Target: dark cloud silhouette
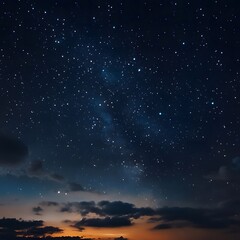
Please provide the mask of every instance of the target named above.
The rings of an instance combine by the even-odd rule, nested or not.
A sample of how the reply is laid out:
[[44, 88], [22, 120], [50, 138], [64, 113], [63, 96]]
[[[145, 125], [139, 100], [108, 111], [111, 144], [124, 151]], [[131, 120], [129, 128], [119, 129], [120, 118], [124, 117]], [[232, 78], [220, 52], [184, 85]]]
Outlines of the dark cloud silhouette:
[[45, 180], [47, 179], [55, 182], [60, 183], [64, 185], [66, 189], [64, 190], [67, 192], [96, 192], [92, 190], [90, 190], [84, 187], [80, 184], [75, 182], [68, 182], [65, 178], [65, 177], [57, 173], [53, 173], [45, 169], [42, 161], [36, 160], [38, 161], [35, 161], [31, 162], [30, 166], [27, 170], [27, 175], [30, 177], [34, 177]]
[[102, 215], [101, 209], [99, 209], [96, 205], [94, 201], [87, 202], [83, 201], [85, 202], [80, 202], [75, 205], [77, 210], [78, 211], [84, 216], [88, 214], [89, 213], [94, 213], [98, 215], [103, 216], [103, 213]]
[[227, 165], [220, 166], [218, 170], [217, 171], [212, 173], [205, 176], [204, 177], [204, 178], [219, 181], [240, 181], [240, 157], [236, 157], [232, 159], [231, 164]]
[[[5, 238], [1, 239], [2, 240], [95, 240], [97, 239], [90, 238], [74, 237], [69, 236], [53, 237], [45, 236], [47, 237], [17, 237], [9, 235], [5, 236], [7, 235], [1, 236], [0, 234], [0, 236]], [[1, 229], [0, 231], [1, 233]]]
[[61, 182], [63, 182], [65, 179], [65, 177], [59, 174], [55, 173], [52, 173], [48, 175], [48, 178], [54, 181]]
[[118, 227], [129, 226], [133, 225], [130, 219], [126, 217], [108, 217], [104, 218], [84, 218], [80, 221], [75, 224], [74, 227], [78, 228], [81, 227], [93, 227], [102, 228], [100, 227], [113, 228]]
[[232, 214], [234, 210], [235, 213], [240, 213], [240, 198], [236, 198], [238, 199], [233, 199], [225, 201], [220, 203], [219, 206], [221, 209], [225, 209], [229, 210], [227, 212]]
[[206, 176], [205, 177], [205, 178], [219, 181], [227, 181], [234, 180], [239, 178], [239, 174], [238, 174], [230, 168], [227, 166], [221, 166], [218, 170], [217, 172], [214, 172]]
[[156, 226], [152, 229], [156, 230], [160, 230], [169, 229], [173, 227], [171, 224], [160, 224]]
[[28, 169], [28, 173], [32, 176], [42, 176], [44, 173], [43, 165], [42, 161], [38, 160], [39, 161], [35, 161], [31, 162], [30, 167]]
[[101, 209], [102, 213], [105, 215], [112, 215], [110, 216], [117, 215], [121, 215], [119, 216], [133, 214], [137, 211], [136, 210], [133, 204], [119, 201], [112, 202], [106, 201], [102, 201], [98, 203], [98, 205]]
[[148, 219], [148, 222], [151, 223], [155, 223], [161, 221], [161, 218], [159, 217], [152, 217]]
[[77, 230], [81, 232], [85, 230], [85, 228], [81, 226], [75, 225], [79, 222], [78, 221], [66, 220], [64, 220], [63, 223], [67, 224], [71, 227], [79, 229]]
[[240, 226], [240, 219], [236, 218], [236, 214], [240, 212], [235, 210], [235, 212], [228, 208], [224, 207], [212, 209], [192, 208], [170, 207], [167, 207], [156, 210], [157, 213], [160, 217], [161, 224], [156, 226], [154, 229], [162, 229], [165, 224], [169, 225], [168, 228], [185, 227], [190, 227], [208, 229], [224, 229], [229, 228], [233, 226]]
[[69, 190], [69, 191], [74, 192], [82, 191], [86, 191], [82, 185], [74, 182], [70, 182], [69, 184], [68, 182]]
[[43, 211], [43, 209], [39, 206], [35, 207], [33, 207], [32, 210], [35, 215], [41, 215], [41, 214]]
[[27, 175], [31, 177], [34, 177], [42, 179], [46, 179], [51, 180], [57, 182], [64, 182], [65, 178], [63, 176], [56, 173], [52, 173], [44, 169], [43, 162], [39, 160], [31, 162], [30, 166], [27, 170]]
[[71, 207], [67, 206], [63, 206], [65, 207], [61, 207], [60, 212], [66, 212], [70, 213], [73, 212]]
[[43, 221], [30, 221], [18, 220], [15, 218], [4, 218], [0, 219], [0, 228], [3, 229], [13, 230], [13, 231], [17, 230], [21, 230], [28, 229], [34, 227], [42, 227], [43, 225]]
[[19, 236], [26, 237], [43, 237], [47, 235], [51, 235], [55, 233], [59, 233], [63, 231], [62, 229], [56, 227], [48, 226], [43, 226], [44, 222], [42, 221], [28, 221], [20, 220], [13, 218], [4, 218], [0, 219], [0, 239], [5, 239], [14, 238]]
[[27, 156], [28, 154], [28, 147], [22, 142], [18, 139], [4, 135], [0, 135], [0, 166], [14, 166], [19, 164], [23, 162]]
[[165, 221], [182, 220], [194, 221], [197, 219], [198, 219], [202, 220], [203, 216], [203, 210], [201, 209], [188, 208], [174, 207], [163, 207], [165, 208], [158, 209], [157, 212], [161, 217], [161, 219]]
[[60, 209], [61, 212], [77, 212], [81, 213], [82, 216], [85, 216], [90, 213], [94, 213], [98, 215], [103, 216], [101, 209], [99, 209], [96, 205], [94, 201], [87, 202], [83, 201], [84, 202], [77, 202], [67, 203], [63, 205]]
[[151, 216], [155, 214], [155, 212], [153, 209], [149, 208], [138, 208], [134, 206], [134, 204], [118, 201], [112, 202], [106, 201], [102, 201], [98, 203], [98, 205], [101, 209], [103, 215], [120, 216], [129, 216], [134, 218], [138, 218], [142, 216]]
[[51, 235], [55, 233], [59, 233], [63, 232], [63, 230], [57, 227], [47, 226], [45, 227], [38, 228], [34, 227], [29, 229], [25, 232], [24, 233], [25, 236], [43, 237], [45, 237], [47, 235]]
[[67, 187], [66, 192], [87, 192], [96, 194], [100, 194], [102, 193], [94, 189], [90, 188], [88, 188], [79, 183], [75, 182], [69, 182], [65, 184], [67, 184]]
[[[153, 223], [157, 223], [153, 230], [159, 230], [171, 228], [189, 227], [207, 229], [225, 229], [240, 225], [240, 217], [235, 217], [240, 214], [240, 200], [233, 200], [235, 201], [230, 201], [219, 204], [218, 207], [210, 209], [206, 208], [173, 207], [164, 207], [156, 209], [150, 208], [137, 208], [134, 204], [118, 201], [111, 202], [107, 201], [102, 201], [98, 203], [92, 202], [76, 202], [64, 204], [61, 206], [60, 211], [65, 212], [77, 212], [84, 216], [84, 219], [73, 225], [75, 227], [97, 226], [99, 227], [108, 225], [113, 227], [116, 220], [116, 226], [118, 221], [119, 220], [124, 220], [126, 225], [131, 225], [133, 220], [145, 216], [150, 217], [148, 222]], [[99, 218], [87, 218], [88, 214], [95, 214], [99, 216]]]
[[149, 208], [138, 208], [134, 206], [134, 204], [118, 201], [111, 202], [109, 201], [102, 201], [96, 204], [94, 201], [90, 201], [92, 202], [76, 202], [64, 204], [64, 206], [59, 210], [62, 212], [77, 212], [81, 213], [81, 215], [85, 216], [90, 213], [94, 213], [100, 216], [115, 216], [119, 217], [121, 216], [125, 216], [133, 218], [138, 218], [142, 216], [152, 216], [156, 213], [153, 209]]
[[128, 240], [128, 239], [121, 236], [122, 237], [114, 238], [114, 240]]
[[40, 202], [40, 205], [43, 206], [51, 207], [52, 206], [59, 206], [59, 203], [58, 202], [50, 201], [44, 201]]

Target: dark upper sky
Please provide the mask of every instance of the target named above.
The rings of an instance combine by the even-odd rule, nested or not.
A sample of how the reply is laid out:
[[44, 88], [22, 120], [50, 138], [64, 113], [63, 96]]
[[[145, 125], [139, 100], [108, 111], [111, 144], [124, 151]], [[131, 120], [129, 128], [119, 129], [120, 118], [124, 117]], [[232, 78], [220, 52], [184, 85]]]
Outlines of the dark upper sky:
[[73, 192], [81, 194], [98, 194], [97, 198], [126, 201], [133, 198], [150, 207], [172, 206], [211, 207], [223, 202], [240, 198], [240, 170], [239, 131], [240, 127], [239, 70], [240, 61], [239, 2], [231, 0], [175, 1], [126, 1], [79, 1], [66, 0], [58, 1], [18, 1], [1, 1], [0, 14], [0, 146], [1, 196], [7, 201], [13, 199], [31, 199], [35, 201], [47, 200], [47, 196], [69, 195]]

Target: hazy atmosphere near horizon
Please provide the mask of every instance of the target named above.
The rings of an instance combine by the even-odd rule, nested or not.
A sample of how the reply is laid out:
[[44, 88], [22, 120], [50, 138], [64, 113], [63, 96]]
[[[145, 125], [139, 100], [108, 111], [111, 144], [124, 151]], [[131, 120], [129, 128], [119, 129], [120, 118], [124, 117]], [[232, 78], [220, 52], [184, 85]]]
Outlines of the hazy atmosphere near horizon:
[[62, 239], [87, 240], [238, 240], [240, 233], [240, 39], [240, 0], [56, 0], [0, 0], [0, 240]]

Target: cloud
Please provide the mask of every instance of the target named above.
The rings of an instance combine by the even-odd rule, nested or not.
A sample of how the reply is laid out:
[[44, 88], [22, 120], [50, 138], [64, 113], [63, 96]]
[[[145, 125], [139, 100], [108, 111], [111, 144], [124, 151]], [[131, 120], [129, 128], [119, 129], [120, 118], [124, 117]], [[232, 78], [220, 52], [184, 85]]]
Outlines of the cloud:
[[1, 219], [0, 220], [0, 228], [5, 229], [14, 230], [24, 230], [33, 227], [42, 227], [43, 225], [43, 221], [30, 221], [18, 220], [15, 218], [3, 218]]
[[59, 174], [55, 173], [50, 173], [48, 176], [49, 179], [55, 181], [59, 182], [63, 182], [65, 179], [65, 177]]
[[[89, 190], [78, 183], [72, 182], [68, 182], [65, 177], [60, 174], [46, 170], [44, 167], [43, 161], [39, 160], [31, 161], [28, 167], [25, 166], [24, 169], [20, 169], [19, 165], [24, 162], [28, 155], [28, 148], [23, 142], [18, 139], [4, 135], [0, 134], [0, 167], [4, 167], [11, 168], [12, 172], [8, 173], [14, 176], [26, 176], [31, 178], [34, 177], [43, 180], [48, 180], [64, 184], [67, 189], [65, 191], [74, 192], [82, 191], [91, 192], [96, 192], [92, 190]], [[6, 174], [4, 170], [2, 174]]]
[[94, 201], [89, 201], [91, 202], [79, 202], [76, 206], [77, 210], [79, 210], [81, 214], [82, 215], [84, 216], [90, 213], [94, 213], [101, 216], [103, 215], [101, 211], [101, 209], [99, 209], [96, 205]]
[[28, 169], [28, 174], [32, 176], [40, 176], [44, 175], [44, 172], [43, 165], [42, 161], [38, 160], [39, 161], [34, 161], [30, 163], [30, 167]]
[[35, 207], [33, 207], [32, 210], [35, 215], [41, 215], [41, 214], [43, 211], [43, 209], [39, 206]]
[[43, 237], [47, 235], [53, 235], [51, 234], [59, 233], [63, 232], [63, 230], [57, 227], [47, 226], [45, 227], [38, 228], [34, 227], [29, 229], [25, 232], [24, 233], [25, 237], [26, 236]]
[[101, 201], [98, 203], [93, 202], [95, 201], [91, 201], [89, 202], [79, 202], [67, 203], [63, 205], [60, 210], [62, 212], [77, 212], [81, 213], [82, 216], [85, 216], [91, 213], [98, 214], [96, 215], [103, 216], [108, 216], [115, 217], [113, 216], [122, 217], [138, 218], [142, 216], [152, 216], [156, 213], [153, 209], [149, 208], [138, 208], [134, 206], [134, 204], [124, 202], [120, 201], [112, 201], [114, 202], [106, 201]]
[[218, 170], [217, 171], [212, 173], [205, 176], [203, 178], [210, 179], [218, 181], [240, 181], [240, 157], [236, 157], [232, 159], [231, 164], [227, 165], [220, 166]]
[[[157, 223], [153, 230], [160, 230], [174, 228], [180, 228], [187, 227], [207, 229], [225, 229], [235, 227], [240, 225], [240, 217], [236, 217], [240, 214], [240, 200], [236, 199], [219, 204], [216, 208], [200, 208], [178, 207], [164, 207], [155, 209], [151, 208], [137, 208], [134, 204], [118, 201], [109, 202], [111, 201], [101, 201], [97, 203], [93, 201], [87, 202], [75, 202], [63, 204], [59, 210], [62, 212], [71, 212], [80, 213], [84, 218], [80, 221], [72, 225], [77, 228], [91, 226], [100, 227], [104, 227], [108, 226], [111, 227], [124, 225], [129, 226], [133, 224], [134, 219], [140, 218], [145, 216], [149, 217], [148, 223]], [[92, 218], [92, 214], [96, 214], [97, 218]]]
[[114, 238], [114, 240], [128, 240], [128, 239], [121, 236], [122, 237]]
[[31, 177], [35, 177], [40, 179], [43, 180], [47, 179], [48, 180], [63, 184], [64, 185], [66, 189], [63, 191], [68, 192], [91, 192], [98, 193], [96, 192], [88, 189], [84, 187], [80, 184], [75, 182], [67, 182], [67, 181], [64, 176], [63, 176], [59, 174], [50, 172], [44, 168], [43, 163], [42, 161], [38, 160], [36, 161], [32, 161], [26, 172], [27, 176]]
[[240, 198], [236, 198], [238, 199], [233, 199], [222, 202], [219, 205], [219, 207], [223, 209], [227, 209], [228, 211], [226, 212], [231, 213], [232, 213], [233, 210], [236, 213], [240, 213]]
[[67, 212], [69, 213], [73, 212], [71, 207], [67, 205], [63, 207], [61, 207], [60, 212]]
[[100, 194], [102, 193], [92, 188], [88, 188], [83, 186], [82, 184], [75, 182], [66, 182], [66, 190], [64, 191], [69, 192], [86, 192], [98, 194]]
[[98, 203], [98, 205], [101, 209], [102, 213], [105, 215], [121, 215], [119, 216], [133, 214], [135, 211], [134, 205], [133, 204], [119, 201], [112, 202], [106, 201], [102, 201]]
[[69, 190], [72, 192], [85, 191], [85, 188], [80, 184], [74, 182], [70, 182], [69, 184], [68, 182]]
[[215, 180], [222, 181], [233, 180], [238, 178], [239, 176], [234, 172], [227, 166], [221, 166], [218, 170], [217, 172], [214, 172], [206, 176], [205, 177], [205, 178]]
[[4, 218], [0, 219], [0, 238], [3, 239], [9, 239], [9, 237], [15, 237], [19, 236], [28, 237], [43, 237], [47, 235], [51, 235], [55, 233], [59, 233], [63, 231], [62, 229], [55, 227], [49, 226], [45, 226], [43, 225], [43, 221], [29, 221], [19, 220], [15, 218]]
[[43, 206], [51, 207], [52, 206], [59, 206], [59, 203], [58, 202], [50, 201], [44, 201], [40, 202], [40, 205]]
[[[240, 199], [230, 199], [230, 200], [216, 204], [216, 208], [200, 208], [178, 207], [165, 207], [153, 209], [154, 208], [137, 208], [134, 204], [126, 202], [116, 201], [111, 202], [109, 201], [101, 201], [97, 203], [93, 201], [89, 201], [64, 203], [60, 203], [49, 201], [41, 202], [38, 207], [33, 208], [33, 211], [37, 214], [41, 214], [42, 210], [42, 207], [54, 207], [61, 212], [78, 213], [85, 218], [79, 221], [68, 221], [67, 224], [82, 231], [87, 227], [113, 227], [130, 226], [134, 224], [134, 219], [140, 218], [144, 216], [149, 217], [148, 222], [151, 223], [157, 223], [153, 230], [161, 230], [173, 228], [184, 228], [186, 227], [206, 229], [233, 229], [240, 225]], [[97, 214], [95, 218], [92, 218], [93, 214]]]
[[81, 232], [85, 230], [85, 228], [79, 225], [80, 226], [77, 225], [78, 221], [66, 220], [64, 220], [63, 223], [67, 224], [71, 227], [79, 229], [77, 230]]
[[240, 225], [240, 219], [236, 218], [236, 214], [240, 214], [240, 211], [232, 211], [227, 205], [223, 205], [220, 207], [211, 209], [197, 208], [170, 207], [166, 207], [156, 210], [156, 213], [160, 216], [159, 220], [161, 223], [153, 228], [156, 230], [157, 229], [159, 230], [164, 229], [165, 225], [169, 228], [188, 227], [208, 229], [224, 229]]
[[168, 229], [172, 228], [172, 225], [170, 224], [160, 224], [156, 226], [152, 229], [157, 230], [161, 230]]
[[151, 216], [155, 214], [155, 212], [153, 209], [149, 208], [138, 208], [134, 206], [134, 204], [118, 201], [111, 202], [107, 201], [102, 201], [98, 203], [98, 205], [101, 209], [103, 215], [120, 216], [129, 216], [134, 218], [138, 218], [142, 216]]
[[78, 228], [81, 227], [95, 227], [100, 228], [104, 227], [107, 228], [111, 228], [120, 227], [129, 226], [133, 225], [130, 219], [126, 217], [107, 217], [105, 218], [84, 218], [80, 221], [75, 224], [74, 227]]
[[46, 179], [51, 180], [57, 182], [62, 182], [66, 179], [63, 176], [55, 173], [52, 173], [44, 169], [43, 162], [39, 160], [35, 161], [32, 161], [30, 164], [29, 168], [27, 170], [27, 175], [30, 177], [34, 177], [42, 179]]
[[87, 202], [83, 201], [84, 202], [75, 202], [63, 204], [63, 205], [60, 209], [61, 212], [69, 212], [69, 213], [73, 212], [77, 212], [81, 213], [82, 216], [85, 216], [90, 213], [94, 213], [98, 215], [103, 216], [101, 209], [99, 209], [94, 201]]
[[26, 158], [28, 155], [28, 147], [22, 142], [18, 139], [13, 138], [5, 135], [0, 135], [0, 166], [2, 166], [13, 167], [13, 166], [21, 164]]

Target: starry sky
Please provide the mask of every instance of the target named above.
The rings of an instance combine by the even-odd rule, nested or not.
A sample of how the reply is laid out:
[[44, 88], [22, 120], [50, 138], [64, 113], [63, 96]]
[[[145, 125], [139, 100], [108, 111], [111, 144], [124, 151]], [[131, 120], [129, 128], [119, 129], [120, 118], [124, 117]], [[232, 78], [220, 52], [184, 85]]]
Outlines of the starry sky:
[[114, 0], [54, 0], [48, 1], [32, 0], [2, 0], [0, 4], [0, 216], [0, 236], [8, 237], [79, 236], [85, 239], [154, 240], [230, 239], [236, 240], [240, 224], [240, 83], [239, 79], [240, 57], [239, 1], [235, 0], [168, 0]]

